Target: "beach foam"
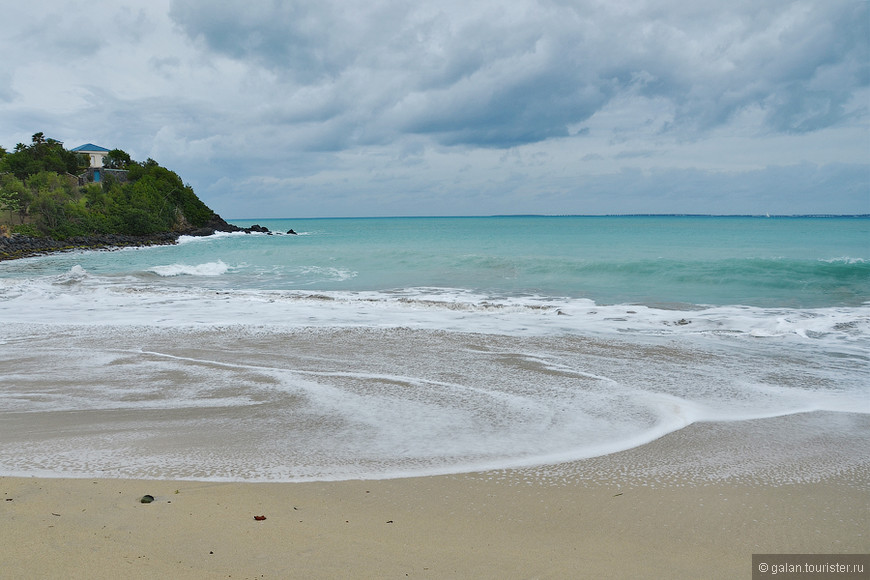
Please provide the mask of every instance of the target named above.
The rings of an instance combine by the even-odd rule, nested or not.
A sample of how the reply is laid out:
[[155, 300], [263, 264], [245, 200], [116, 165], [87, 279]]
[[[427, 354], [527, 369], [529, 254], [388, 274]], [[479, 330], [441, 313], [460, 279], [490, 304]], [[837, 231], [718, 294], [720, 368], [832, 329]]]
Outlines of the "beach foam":
[[[815, 411], [868, 413], [860, 362], [843, 356], [837, 368], [805, 369], [798, 359], [802, 350], [760, 352], [690, 337], [670, 337], [665, 341], [600, 339], [563, 335], [516, 336], [390, 327], [327, 328], [247, 325], [188, 327], [89, 326], [14, 324], [8, 327], [3, 353], [4, 440], [16, 443], [0, 453], [0, 465], [6, 474], [42, 473], [52, 464], [64, 474], [267, 481], [296, 481], [396, 477], [539, 465], [581, 459], [632, 448], [699, 421], [740, 421]], [[61, 437], [40, 435], [57, 429], [66, 424]]]

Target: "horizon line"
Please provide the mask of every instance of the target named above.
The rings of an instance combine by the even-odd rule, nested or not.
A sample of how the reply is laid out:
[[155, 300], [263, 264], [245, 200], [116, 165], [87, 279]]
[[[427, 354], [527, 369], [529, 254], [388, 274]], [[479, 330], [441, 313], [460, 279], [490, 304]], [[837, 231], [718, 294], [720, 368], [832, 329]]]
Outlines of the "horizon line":
[[800, 214], [727, 214], [677, 213], [609, 213], [607, 214], [497, 214], [475, 215], [393, 215], [371, 216], [323, 216], [301, 217], [240, 217], [226, 218], [230, 220], [252, 221], [259, 220], [295, 220], [334, 219], [408, 219], [451, 218], [464, 219], [475, 218], [520, 218], [524, 217], [545, 218], [577, 217], [694, 217], [737, 218], [846, 218], [870, 218], [870, 213], [856, 214], [828, 214], [822, 213]]

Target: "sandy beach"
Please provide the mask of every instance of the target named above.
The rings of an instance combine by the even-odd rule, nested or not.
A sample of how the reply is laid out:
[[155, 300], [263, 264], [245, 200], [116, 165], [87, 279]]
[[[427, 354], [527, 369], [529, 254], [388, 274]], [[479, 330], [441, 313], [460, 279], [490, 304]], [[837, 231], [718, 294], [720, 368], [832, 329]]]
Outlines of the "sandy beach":
[[[601, 458], [542, 470], [523, 470], [388, 480], [311, 483], [237, 483], [95, 479], [0, 478], [3, 518], [0, 577], [5, 578], [594, 578], [749, 578], [752, 553], [865, 553], [870, 552], [867, 466], [811, 482], [782, 483], [736, 477], [705, 481], [689, 477], [651, 478], [636, 458], [685, 453], [685, 445], [693, 440], [700, 451], [714, 430], [699, 424], [639, 448]], [[150, 504], [139, 502], [146, 493], [156, 498]], [[632, 475], [619, 468], [629, 464], [636, 466]]]

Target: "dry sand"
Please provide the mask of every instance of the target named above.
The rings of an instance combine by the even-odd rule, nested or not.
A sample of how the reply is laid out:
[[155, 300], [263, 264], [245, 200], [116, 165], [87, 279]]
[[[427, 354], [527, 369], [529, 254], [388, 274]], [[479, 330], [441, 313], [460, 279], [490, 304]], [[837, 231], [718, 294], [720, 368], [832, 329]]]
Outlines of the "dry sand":
[[[501, 472], [388, 480], [323, 483], [232, 483], [89, 479], [0, 478], [0, 508], [2, 512], [0, 578], [617, 578], [750, 578], [752, 553], [868, 553], [870, 549], [867, 476], [864, 471], [808, 483], [765, 484], [736, 482], [658, 481], [652, 487], [642, 481], [537, 478], [528, 471]], [[694, 427], [652, 443], [647, 452], [683, 444], [694, 430], [699, 437], [705, 430]], [[641, 448], [595, 463], [600, 474], [645, 451]], [[145, 493], [156, 497], [149, 505], [138, 501]], [[582, 463], [568, 466], [567, 472], [585, 469]]]

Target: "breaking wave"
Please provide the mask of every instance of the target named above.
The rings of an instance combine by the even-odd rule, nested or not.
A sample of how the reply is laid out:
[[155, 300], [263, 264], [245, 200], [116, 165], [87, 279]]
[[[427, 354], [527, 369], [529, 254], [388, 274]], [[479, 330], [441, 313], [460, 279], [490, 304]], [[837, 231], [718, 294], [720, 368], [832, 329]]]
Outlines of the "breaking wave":
[[179, 263], [149, 268], [149, 271], [163, 277], [170, 277], [190, 275], [191, 276], [220, 276], [230, 271], [230, 267], [219, 259], [218, 261], [194, 265], [182, 264]]

